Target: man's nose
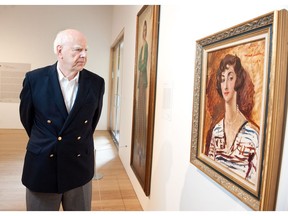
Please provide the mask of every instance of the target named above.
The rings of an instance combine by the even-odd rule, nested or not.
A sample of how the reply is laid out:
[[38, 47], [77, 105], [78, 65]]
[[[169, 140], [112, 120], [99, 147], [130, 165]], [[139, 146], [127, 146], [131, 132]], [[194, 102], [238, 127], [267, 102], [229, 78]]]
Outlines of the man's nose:
[[87, 51], [86, 50], [82, 50], [80, 54], [80, 57], [84, 58], [87, 57]]

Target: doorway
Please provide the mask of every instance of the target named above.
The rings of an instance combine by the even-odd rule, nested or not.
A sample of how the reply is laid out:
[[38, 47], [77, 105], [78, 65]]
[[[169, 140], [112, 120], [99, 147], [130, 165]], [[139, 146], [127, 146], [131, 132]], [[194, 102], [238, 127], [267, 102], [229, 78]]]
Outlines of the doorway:
[[121, 93], [121, 85], [122, 63], [123, 55], [124, 39], [124, 35], [122, 32], [114, 44], [111, 49], [111, 68], [110, 81], [111, 85], [110, 98], [110, 103], [109, 126], [112, 137], [117, 147], [119, 147], [120, 129], [120, 115]]

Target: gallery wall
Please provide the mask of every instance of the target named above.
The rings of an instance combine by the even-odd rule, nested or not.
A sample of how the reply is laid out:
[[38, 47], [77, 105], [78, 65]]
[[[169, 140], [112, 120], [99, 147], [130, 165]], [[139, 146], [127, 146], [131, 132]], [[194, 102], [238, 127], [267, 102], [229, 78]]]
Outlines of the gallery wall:
[[[260, 5], [249, 1], [231, 5], [231, 1], [211, 1], [205, 0], [197, 3], [185, 4], [161, 5], [157, 77], [156, 102], [151, 185], [151, 192], [149, 198], [145, 195], [130, 165], [132, 118], [134, 78], [135, 45], [136, 31], [136, 16], [142, 6], [115, 6], [113, 10], [112, 36], [111, 45], [120, 33], [124, 28], [124, 45], [122, 83], [122, 92], [119, 154], [122, 162], [131, 180], [138, 197], [144, 210], [200, 210], [213, 211], [218, 210], [231, 211], [249, 211], [253, 210], [190, 163], [190, 153], [192, 122], [193, 90], [194, 78], [195, 46], [197, 40], [238, 24], [275, 10], [284, 8], [288, 9], [288, 5], [276, 1], [272, 3], [267, 1]], [[287, 190], [288, 170], [282, 167], [277, 202], [277, 210], [288, 210], [288, 199]], [[287, 165], [288, 159], [288, 144], [287, 136], [285, 136], [282, 163]]]
[[[11, 6], [7, 5], [0, 5], [0, 24], [1, 28], [0, 45], [0, 62], [15, 63], [26, 63], [31, 64], [31, 69], [41, 67], [55, 63], [57, 59], [53, 51], [53, 41], [58, 31], [68, 28], [75, 28], [80, 30], [86, 35], [88, 42], [88, 61], [86, 65], [86, 69], [98, 74], [104, 78], [108, 87], [111, 27], [112, 13], [112, 6], [69, 6], [53, 5], [44, 6], [22, 5], [24, 6], [15, 5]], [[19, 103], [0, 103], [0, 128], [23, 128], [19, 120], [19, 116], [18, 111]], [[108, 92], [104, 96], [103, 113], [100, 119], [97, 129], [103, 130], [107, 130], [107, 110]]]

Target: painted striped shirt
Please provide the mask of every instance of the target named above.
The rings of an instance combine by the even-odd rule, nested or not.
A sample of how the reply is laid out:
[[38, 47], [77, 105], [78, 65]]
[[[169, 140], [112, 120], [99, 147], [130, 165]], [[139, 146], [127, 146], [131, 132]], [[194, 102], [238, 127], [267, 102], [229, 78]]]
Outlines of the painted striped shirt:
[[229, 149], [226, 142], [224, 128], [224, 118], [217, 124], [216, 124], [213, 130], [209, 150], [208, 156], [219, 163], [228, 168], [233, 172], [251, 182], [256, 184], [257, 176], [257, 167], [259, 152], [259, 136], [258, 129], [251, 123], [247, 121], [242, 125], [237, 134], [232, 145]]

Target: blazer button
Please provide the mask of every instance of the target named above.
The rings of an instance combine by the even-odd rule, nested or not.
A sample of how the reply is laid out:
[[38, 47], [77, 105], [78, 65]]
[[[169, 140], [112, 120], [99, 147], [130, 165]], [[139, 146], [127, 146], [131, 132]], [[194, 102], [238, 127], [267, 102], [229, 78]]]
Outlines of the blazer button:
[[87, 124], [88, 122], [88, 120], [85, 120], [84, 124]]
[[81, 154], [77, 154], [77, 157], [81, 157]]
[[47, 120], [47, 123], [50, 124], [53, 122], [51, 120]]
[[54, 154], [50, 154], [49, 157], [52, 158], [54, 157]]
[[62, 137], [60, 135], [58, 138], [58, 141], [61, 141], [62, 139]]
[[81, 136], [79, 136], [78, 135], [77, 140], [80, 140], [81, 138]]

